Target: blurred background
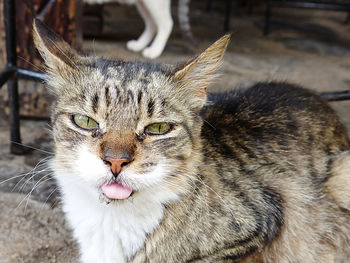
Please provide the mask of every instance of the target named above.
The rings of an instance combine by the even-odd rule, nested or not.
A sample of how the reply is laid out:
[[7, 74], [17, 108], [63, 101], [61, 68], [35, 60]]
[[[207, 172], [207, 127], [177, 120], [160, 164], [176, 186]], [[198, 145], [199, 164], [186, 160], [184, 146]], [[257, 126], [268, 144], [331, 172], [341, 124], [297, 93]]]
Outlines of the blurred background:
[[[231, 42], [225, 55], [220, 77], [209, 86], [209, 92], [221, 92], [239, 87], [244, 88], [259, 81], [285, 81], [295, 83], [318, 92], [350, 91], [350, 1], [292, 1], [234, 0], [191, 0], [189, 6], [189, 19], [192, 33], [198, 45], [194, 45], [183, 37], [177, 18], [178, 0], [171, 2], [174, 27], [163, 53], [153, 62], [175, 64], [183, 62], [202, 51], [212, 43], [226, 33], [232, 33]], [[11, 143], [10, 130], [12, 124], [11, 105], [6, 84], [0, 89], [0, 212], [0, 258], [0, 262], [75, 262], [76, 253], [75, 246], [66, 227], [60, 211], [56, 186], [44, 163], [52, 154], [52, 141], [50, 133], [49, 115], [52, 98], [40, 81], [28, 80], [27, 77], [18, 79], [20, 128], [21, 142], [26, 146], [13, 151], [24, 155], [16, 155], [10, 152]], [[21, 69], [42, 72], [43, 64], [32, 42], [31, 32], [33, 13], [38, 16], [81, 53], [94, 54], [111, 59], [136, 60], [148, 60], [139, 53], [132, 52], [126, 48], [126, 42], [139, 37], [144, 28], [144, 24], [135, 6], [123, 5], [115, 3], [88, 5], [80, 1], [68, 0], [9, 0], [14, 2], [16, 13], [14, 19], [16, 27], [15, 34], [16, 38], [15, 57], [16, 63]], [[5, 33], [4, 12], [4, 0], [0, 0], [0, 70], [6, 69], [8, 56], [5, 43], [9, 35]], [[350, 131], [350, 100], [340, 100], [330, 102]], [[17, 143], [12, 143], [16, 149]]]

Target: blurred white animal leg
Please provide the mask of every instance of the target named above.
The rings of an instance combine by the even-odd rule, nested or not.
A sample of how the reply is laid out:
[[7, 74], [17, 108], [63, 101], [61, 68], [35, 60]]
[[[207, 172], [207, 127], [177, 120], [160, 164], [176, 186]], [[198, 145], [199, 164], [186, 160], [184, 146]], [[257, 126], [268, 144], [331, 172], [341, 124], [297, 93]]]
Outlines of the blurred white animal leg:
[[138, 52], [142, 50], [151, 42], [154, 37], [156, 33], [157, 28], [148, 10], [145, 6], [142, 0], [139, 0], [136, 5], [137, 8], [145, 24], [145, 30], [137, 40], [131, 40], [127, 42], [127, 48], [135, 52]]
[[171, 14], [171, 9], [170, 0], [143, 0], [144, 4], [151, 16], [157, 28], [157, 34], [150, 47], [145, 48], [142, 52], [143, 56], [148, 58], [153, 59], [159, 56], [163, 51], [168, 39], [173, 27], [173, 22]]

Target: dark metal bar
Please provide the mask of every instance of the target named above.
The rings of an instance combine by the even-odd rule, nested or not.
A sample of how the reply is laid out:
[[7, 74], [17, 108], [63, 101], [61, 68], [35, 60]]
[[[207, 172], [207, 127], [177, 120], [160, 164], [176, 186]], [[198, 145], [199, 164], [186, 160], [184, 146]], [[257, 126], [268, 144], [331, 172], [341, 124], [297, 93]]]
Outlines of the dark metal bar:
[[[10, 112], [10, 123], [11, 129], [10, 134], [11, 142], [10, 149], [12, 153], [17, 154], [24, 154], [23, 147], [20, 146], [21, 142], [20, 133], [20, 124], [18, 96], [17, 74], [12, 74], [12, 75], [8, 82], [8, 92]], [[9, 69], [16, 68], [16, 61], [17, 57], [16, 48], [16, 32], [15, 9], [15, 1], [11, 0], [4, 0], [4, 19], [6, 39], [6, 45], [7, 67]]]
[[47, 77], [47, 75], [43, 73], [38, 72], [24, 69], [18, 68], [17, 69], [17, 73], [18, 77], [26, 79], [41, 81], [44, 81]]
[[230, 24], [231, 8], [231, 0], [226, 0], [226, 8], [225, 12], [226, 10], [224, 25], [224, 32], [229, 32], [230, 28]]
[[7, 82], [9, 104], [10, 114], [9, 112], [10, 132], [10, 151], [15, 154], [24, 154], [29, 151], [21, 145], [20, 126], [19, 104], [18, 85], [18, 77], [20, 77], [35, 80], [45, 80], [46, 75], [38, 72], [17, 68], [16, 36], [16, 26], [15, 15], [16, 13], [14, 0], [4, 0], [4, 20], [6, 41], [5, 39], [6, 47], [6, 57], [7, 61], [5, 70], [0, 73], [0, 88]]
[[10, 112], [9, 116], [10, 124], [10, 137], [11, 141], [10, 146], [10, 151], [15, 154], [24, 154], [24, 153], [21, 146], [20, 127], [19, 104], [18, 97], [18, 83], [16, 73], [8, 82], [8, 90], [9, 104]]
[[16, 33], [15, 16], [15, 1], [11, 0], [4, 0], [4, 21], [5, 27], [6, 41], [5, 39], [6, 45], [7, 67], [9, 68], [16, 67], [16, 36], [15, 31]]
[[265, 18], [264, 33], [265, 37], [269, 32], [270, 20], [271, 10], [270, 12], [271, 7], [275, 6], [276, 7], [289, 7], [300, 8], [319, 9], [328, 10], [341, 11], [345, 11], [350, 12], [350, 3], [338, 3], [321, 1], [313, 0], [305, 1], [275, 0], [266, 0], [266, 7]]
[[320, 93], [320, 96], [325, 99], [329, 101], [333, 101], [348, 100], [350, 99], [350, 90], [346, 91], [342, 91], [330, 92], [326, 92]]
[[274, 0], [269, 1], [269, 6], [288, 7], [305, 8], [320, 9], [324, 9], [338, 11], [350, 11], [350, 4], [342, 3], [327, 2], [315, 1], [284, 1], [278, 0], [280, 1]]
[[13, 75], [17, 73], [17, 77], [20, 78], [38, 81], [44, 81], [47, 77], [47, 75], [43, 73], [38, 72], [19, 68], [11, 67], [13, 68], [7, 68], [0, 73], [0, 89], [11, 77], [12, 79]]
[[16, 70], [15, 68], [6, 68], [5, 70], [0, 73], [0, 88], [15, 74]]

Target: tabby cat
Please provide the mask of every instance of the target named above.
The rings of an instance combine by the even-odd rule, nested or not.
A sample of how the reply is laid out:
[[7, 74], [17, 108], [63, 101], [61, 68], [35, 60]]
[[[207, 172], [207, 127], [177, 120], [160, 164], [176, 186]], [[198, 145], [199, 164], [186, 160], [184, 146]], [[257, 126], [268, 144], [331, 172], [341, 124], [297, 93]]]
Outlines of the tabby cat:
[[139, 62], [110, 61], [97, 57], [81, 56], [37, 19], [34, 23], [35, 42], [46, 63], [48, 75], [47, 83], [57, 99], [52, 112], [52, 122], [55, 152], [51, 165], [61, 191], [64, 211], [80, 247], [82, 263], [164, 262], [172, 263], [189, 262], [301, 262], [316, 263], [335, 262], [342, 255], [349, 258], [350, 230], [350, 153], [350, 144], [346, 130], [330, 107], [317, 96], [305, 89], [284, 83], [259, 83], [248, 89], [221, 94], [207, 94], [205, 89], [214, 77], [230, 38], [228, 34], [217, 41], [201, 54], [183, 65], [176, 67]]

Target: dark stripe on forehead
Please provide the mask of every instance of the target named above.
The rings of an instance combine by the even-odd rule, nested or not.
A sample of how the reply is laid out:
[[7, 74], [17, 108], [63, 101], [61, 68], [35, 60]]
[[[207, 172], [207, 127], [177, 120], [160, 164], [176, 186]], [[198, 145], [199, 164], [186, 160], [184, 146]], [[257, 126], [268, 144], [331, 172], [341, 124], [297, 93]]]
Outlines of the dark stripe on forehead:
[[111, 102], [111, 100], [109, 88], [107, 85], [105, 88], [105, 102], [107, 107], [109, 107]]
[[141, 78], [140, 81], [142, 84], [146, 86], [149, 85], [150, 81], [149, 80], [145, 78]]
[[80, 94], [80, 98], [82, 102], [85, 102], [86, 100], [86, 93], [85, 92], [81, 92]]
[[98, 106], [99, 98], [97, 93], [95, 93], [95, 94], [92, 98], [92, 108], [95, 114], [97, 112]]
[[134, 99], [134, 95], [131, 90], [128, 90], [127, 93], [127, 100], [126, 98], [127, 101], [125, 102], [129, 103], [133, 101]]
[[142, 92], [140, 89], [138, 92], [138, 100], [137, 98], [138, 105], [140, 105], [142, 97]]
[[161, 101], [161, 105], [162, 107], [166, 107], [168, 103], [166, 99], [162, 99]]
[[155, 103], [153, 99], [150, 99], [150, 102], [149, 100], [147, 109], [148, 117], [152, 117], [154, 110]]

